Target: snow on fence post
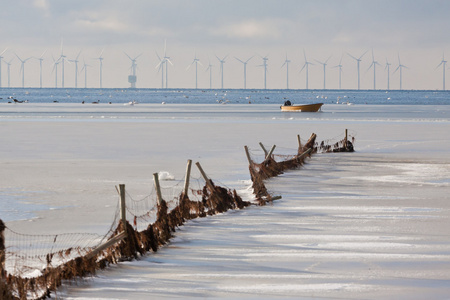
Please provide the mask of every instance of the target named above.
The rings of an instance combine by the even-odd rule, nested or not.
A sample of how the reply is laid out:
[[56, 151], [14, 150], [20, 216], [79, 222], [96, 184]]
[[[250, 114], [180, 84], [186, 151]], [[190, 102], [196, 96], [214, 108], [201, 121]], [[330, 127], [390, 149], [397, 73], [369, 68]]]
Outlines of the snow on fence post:
[[0, 218], [0, 279], [4, 279], [5, 275], [5, 246], [4, 231], [6, 228], [6, 227], [3, 221]]
[[187, 196], [188, 194], [189, 184], [190, 178], [190, 174], [191, 170], [192, 160], [189, 159], [187, 165], [185, 178], [184, 191], [184, 196]]
[[155, 186], [157, 194], [157, 204], [160, 205], [161, 205], [162, 201], [162, 197], [161, 190], [160, 186], [159, 181], [158, 173], [154, 173], [153, 176]]

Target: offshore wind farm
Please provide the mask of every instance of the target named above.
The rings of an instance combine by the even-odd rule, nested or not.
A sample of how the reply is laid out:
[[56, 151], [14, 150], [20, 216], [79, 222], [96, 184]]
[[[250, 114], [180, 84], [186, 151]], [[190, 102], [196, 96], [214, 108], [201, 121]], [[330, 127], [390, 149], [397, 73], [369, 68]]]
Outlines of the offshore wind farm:
[[[230, 52], [222, 56], [206, 51], [195, 51], [194, 59], [189, 59], [184, 55], [168, 57], [167, 41], [164, 39], [164, 49], [160, 57], [156, 46], [153, 55], [151, 49], [132, 57], [123, 50], [119, 56], [116, 50], [103, 47], [99, 56], [95, 58], [95, 53], [84, 50], [75, 50], [66, 56], [61, 42], [60, 54], [56, 49], [46, 48], [42, 53], [26, 52], [20, 49], [5, 48], [0, 54], [0, 88], [11, 88], [78, 88], [79, 76], [84, 78], [84, 88], [171, 88], [230, 89], [297, 89], [398, 90], [406, 89], [415, 90], [446, 90], [445, 74], [446, 70], [445, 52], [439, 57], [434, 57], [435, 64], [427, 66], [425, 70], [417, 70], [416, 60], [409, 58], [408, 64], [411, 68], [402, 62], [400, 53], [385, 55], [386, 64], [384, 68], [375, 58], [373, 49], [368, 49], [355, 55], [346, 51], [329, 55], [325, 60], [317, 55], [307, 55], [305, 48], [296, 52], [296, 58], [288, 58], [286, 52], [284, 58], [281, 50], [277, 53], [272, 52], [263, 57], [258, 52], [239, 54]], [[429, 77], [430, 73], [434, 79], [430, 86], [417, 86], [410, 82], [418, 80], [412, 76]], [[129, 60], [128, 67], [123, 62], [123, 53]], [[180, 53], [177, 49], [170, 48], [171, 53]], [[105, 66], [108, 70], [107, 78], [103, 72]], [[275, 67], [270, 69], [269, 57]], [[77, 67], [81, 60], [84, 64], [82, 68]], [[259, 63], [254, 59], [255, 55], [261, 59]], [[202, 61], [209, 61], [208, 65], [202, 65]], [[366, 55], [370, 50], [372, 54], [371, 58]], [[236, 60], [228, 59], [231, 54]], [[16, 53], [27, 53], [20, 56]], [[248, 57], [245, 60], [238, 57]], [[329, 63], [334, 67], [328, 68]], [[391, 60], [398, 61], [392, 64]]]

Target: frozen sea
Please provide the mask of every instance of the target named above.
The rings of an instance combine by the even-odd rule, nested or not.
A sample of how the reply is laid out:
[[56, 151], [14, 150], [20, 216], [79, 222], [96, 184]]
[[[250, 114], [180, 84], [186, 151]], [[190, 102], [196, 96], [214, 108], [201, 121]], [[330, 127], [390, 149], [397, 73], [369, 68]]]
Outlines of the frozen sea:
[[[166, 171], [177, 179], [183, 178], [187, 159], [201, 162], [206, 172], [215, 182], [237, 190], [246, 200], [251, 199], [248, 165], [243, 149], [246, 144], [256, 155], [261, 152], [259, 142], [286, 153], [297, 151], [297, 133], [305, 140], [314, 132], [320, 141], [342, 137], [345, 128], [355, 137], [355, 153], [313, 155], [302, 168], [287, 172], [267, 182], [268, 190], [283, 197], [269, 206], [249, 208], [191, 221], [179, 228], [170, 244], [135, 261], [115, 265], [93, 277], [66, 284], [57, 292], [58, 299], [163, 299], [181, 298], [264, 299], [284, 298], [301, 299], [448, 299], [450, 294], [450, 107], [450, 93], [437, 91], [337, 91], [189, 90], [1, 89], [0, 104], [0, 216], [9, 228], [22, 233], [105, 232], [111, 222], [118, 201], [114, 185], [125, 183], [130, 194], [137, 198], [146, 195], [151, 188], [153, 172]], [[278, 107], [287, 99], [295, 103], [324, 102], [321, 113], [281, 113]], [[12, 99], [25, 102], [11, 104]]]

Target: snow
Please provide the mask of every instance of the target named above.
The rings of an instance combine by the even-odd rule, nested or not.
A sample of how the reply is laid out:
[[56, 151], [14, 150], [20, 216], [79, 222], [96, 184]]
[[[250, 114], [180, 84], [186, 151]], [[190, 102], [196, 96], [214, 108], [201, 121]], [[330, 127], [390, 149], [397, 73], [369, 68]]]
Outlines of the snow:
[[0, 211], [9, 228], [22, 233], [105, 232], [111, 223], [118, 199], [114, 185], [125, 183], [129, 194], [137, 198], [147, 195], [151, 190], [153, 173], [163, 171], [167, 179], [182, 180], [187, 159], [201, 162], [206, 173], [217, 182], [236, 189], [244, 198], [249, 199], [249, 175], [243, 145], [259, 151], [259, 142], [295, 151], [298, 133], [304, 140], [314, 131], [319, 141], [341, 136], [346, 128], [356, 134], [356, 153], [314, 154], [301, 169], [290, 171], [267, 182], [268, 190], [284, 198], [264, 207], [252, 207], [188, 222], [178, 230], [170, 244], [135, 261], [120, 263], [100, 272], [96, 276], [65, 284], [56, 294], [65, 299], [151, 299], [184, 298], [261, 299], [287, 298], [298, 299], [322, 298], [361, 299], [444, 299], [450, 294], [450, 143], [450, 106], [415, 106], [410, 114], [407, 106], [324, 105], [322, 114], [281, 114], [274, 105], [163, 105], [140, 104], [130, 107], [121, 105], [86, 107], [74, 104], [59, 104], [57, 111], [48, 104], [33, 104], [20, 111], [15, 107], [0, 107], [0, 136], [1, 196], [14, 209]]

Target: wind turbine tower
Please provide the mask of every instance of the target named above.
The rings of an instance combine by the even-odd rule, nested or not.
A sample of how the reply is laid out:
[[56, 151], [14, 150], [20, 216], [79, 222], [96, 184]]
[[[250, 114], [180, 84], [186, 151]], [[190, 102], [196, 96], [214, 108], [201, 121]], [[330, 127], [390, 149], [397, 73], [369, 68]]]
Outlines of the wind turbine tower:
[[299, 71], [302, 72], [304, 68], [306, 72], [306, 87], [307, 91], [309, 88], [308, 83], [309, 71], [308, 73], [309, 69], [309, 65], [313, 65], [313, 63], [309, 62], [307, 59], [306, 54], [304, 49], [304, 54], [305, 62], [301, 70]]
[[104, 51], [104, 49], [103, 49], [100, 54], [98, 58], [95, 58], [99, 60], [99, 77], [100, 89], [102, 89], [102, 64], [104, 57], [103, 59], [102, 55]]
[[399, 64], [395, 71], [394, 70], [394, 74], [397, 70], [399, 70], [400, 78], [400, 90], [402, 90], [402, 69], [405, 68], [409, 68], [406, 66], [401, 64], [400, 57], [398, 54], [398, 58]]
[[342, 57], [343, 59], [342, 55], [338, 65], [337, 65], [332, 68], [339, 68], [339, 89], [341, 89], [341, 83], [342, 67], [343, 67], [342, 64]]
[[246, 71], [247, 63], [255, 56], [253, 56], [251, 57], [245, 61], [242, 60], [236, 57], [234, 58], [243, 64], [244, 68], [244, 89], [248, 88], [246, 86]]
[[205, 70], [208, 71], [209, 71], [209, 75], [210, 81], [209, 88], [212, 89], [212, 68], [213, 66], [209, 60], [209, 64], [207, 69]]
[[372, 51], [372, 62], [368, 69], [369, 71], [373, 66], [373, 71], [374, 73], [373, 77], [374, 81], [373, 85], [373, 89], [376, 90], [376, 65], [380, 65], [376, 60], [375, 62], [373, 50]]
[[286, 54], [286, 58], [282, 66], [280, 67], [283, 68], [286, 64], [286, 89], [289, 89], [289, 63], [292, 61], [288, 60], [287, 53]]
[[75, 88], [79, 87], [78, 86], [78, 61], [79, 63], [78, 59], [81, 53], [81, 50], [76, 57], [75, 59], [71, 60], [68, 61], [76, 63], [75, 64]]
[[385, 69], [387, 69], [387, 90], [390, 90], [390, 69], [391, 63], [389, 63], [386, 57], [386, 62]]
[[64, 62], [66, 57], [63, 53], [63, 41], [61, 41], [61, 54], [58, 60], [61, 60], [62, 68], [62, 88], [64, 88], [65, 84], [64, 80], [65, 76], [63, 75], [65, 75]]
[[360, 89], [360, 66], [361, 58], [366, 54], [368, 50], [362, 54], [359, 58], [357, 58], [348, 53], [347, 54], [352, 58], [356, 60], [357, 64], [357, 86], [359, 91]]
[[81, 69], [81, 73], [84, 70], [85, 75], [84, 73], [85, 84], [84, 88], [87, 88], [87, 68], [92, 66], [88, 65], [84, 62], [83, 68]]
[[261, 65], [260, 66], [264, 68], [264, 89], [268, 88], [267, 87], [266, 85], [267, 81], [267, 68], [268, 64], [267, 66], [268, 57], [266, 55], [265, 57], [261, 57], [263, 60], [263, 64]]
[[23, 60], [16, 54], [15, 54], [17, 58], [21, 61], [21, 68], [20, 70], [22, 74], [22, 88], [24, 88], [24, 79], [25, 75], [24, 77], [25, 69], [25, 63], [30, 59], [32, 58], [30, 57]]
[[42, 63], [44, 59], [45, 58], [43, 58], [47, 50], [45, 50], [39, 58], [35, 58], [38, 60], [39, 60], [39, 64], [40, 68], [39, 70], [40, 78], [40, 88], [42, 88], [42, 80], [43, 82], [42, 77], [43, 79], [42, 72]]
[[157, 52], [156, 54], [157, 56], [160, 61], [156, 67], [157, 68], [162, 71], [162, 88], [164, 88], [164, 68], [165, 70], [165, 88], [168, 88], [168, 65], [167, 63], [173, 64], [170, 59], [171, 58], [167, 56], [166, 49], [166, 39], [164, 42], [164, 55], [162, 59], [159, 56]]
[[133, 59], [126, 53], [124, 54], [130, 59], [132, 63], [131, 68], [131, 72], [132, 74], [128, 76], [128, 81], [130, 84], [131, 85], [130, 88], [136, 88], [136, 83], [137, 79], [136, 74], [136, 70], [137, 66], [136, 61], [142, 54], [140, 54]]
[[328, 60], [332, 57], [330, 56], [325, 62], [321, 62], [317, 60], [315, 61], [318, 63], [323, 65], [323, 77], [324, 75], [323, 89], [326, 89], [326, 68]]
[[52, 57], [52, 58], [54, 62], [52, 72], [54, 71], [55, 73], [55, 88], [59, 87], [58, 86], [58, 68], [59, 60], [55, 60], [53, 56]]
[[13, 59], [12, 58], [9, 62], [5, 62], [7, 65], [8, 83], [8, 89], [10, 86], [10, 69], [11, 63]]
[[223, 88], [224, 76], [223, 78], [224, 71], [223, 64], [225, 63], [225, 59], [229, 56], [227, 55], [222, 59], [220, 59], [216, 54], [216, 56], [220, 63], [220, 67], [221, 79], [221, 89], [223, 89]]
[[187, 71], [194, 63], [195, 65], [195, 89], [199, 88], [198, 87], [198, 80], [197, 82], [198, 76], [197, 78], [198, 72], [198, 64], [203, 65], [199, 62], [201, 61], [196, 57], [196, 53], [194, 59], [192, 62], [187, 68]]
[[442, 65], [443, 71], [443, 90], [445, 90], [445, 71], [447, 62], [444, 57], [444, 55], [443, 53], [442, 60], [438, 66], [437, 65], [436, 69], [440, 66]]
[[3, 50], [0, 54], [0, 89], [2, 86], [2, 82], [1, 78], [2, 72], [1, 68], [2, 60], [4, 57], [2, 56], [7, 50], [7, 48]]

